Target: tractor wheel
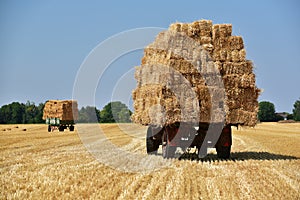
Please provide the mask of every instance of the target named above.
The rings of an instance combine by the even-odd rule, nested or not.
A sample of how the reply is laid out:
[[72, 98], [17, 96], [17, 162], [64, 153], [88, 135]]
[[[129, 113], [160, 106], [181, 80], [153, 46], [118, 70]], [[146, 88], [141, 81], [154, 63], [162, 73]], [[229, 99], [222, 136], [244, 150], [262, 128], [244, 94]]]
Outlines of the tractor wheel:
[[72, 124], [69, 128], [70, 131], [74, 131], [74, 126]]
[[48, 125], [48, 132], [51, 132], [51, 127], [52, 126]]
[[156, 155], [157, 153], [158, 147], [159, 149], [159, 145], [158, 141], [153, 139], [152, 132], [152, 128], [153, 127], [149, 126], [147, 131], [146, 146], [147, 150], [147, 154], [152, 154]]
[[230, 157], [231, 146], [226, 146], [228, 147], [222, 146], [216, 148], [218, 158], [225, 159], [229, 159]]

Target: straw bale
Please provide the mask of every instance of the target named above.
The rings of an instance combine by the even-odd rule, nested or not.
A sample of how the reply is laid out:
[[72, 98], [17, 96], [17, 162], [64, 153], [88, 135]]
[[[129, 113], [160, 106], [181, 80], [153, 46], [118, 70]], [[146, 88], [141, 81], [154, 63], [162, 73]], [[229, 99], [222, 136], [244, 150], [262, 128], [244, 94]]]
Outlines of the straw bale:
[[190, 24], [189, 23], [188, 30], [188, 34], [190, 37], [199, 38], [200, 36], [200, 26], [199, 21], [196, 21], [194, 22]]
[[230, 50], [240, 50], [244, 48], [244, 45], [243, 40], [241, 36], [230, 36], [228, 40], [229, 40], [230, 48]]
[[230, 37], [232, 32], [232, 28], [231, 24], [216, 24], [212, 26], [212, 37], [213, 41], [219, 41], [221, 42], [225, 40], [228, 42], [229, 37]]
[[[230, 61], [232, 60], [232, 56], [236, 56], [231, 54], [233, 53], [229, 51], [225, 48], [221, 48], [223, 49], [214, 49], [213, 54], [213, 56], [212, 57], [215, 62], [219, 61], [223, 62], [226, 61]], [[240, 57], [238, 57], [239, 55], [237, 50], [237, 55], [236, 57], [238, 58], [234, 61], [238, 61], [240, 60], [236, 60]]]
[[239, 62], [240, 61], [239, 52], [238, 50], [235, 50], [231, 51], [231, 60], [234, 62]]
[[211, 44], [212, 42], [212, 38], [211, 37], [207, 37], [203, 36], [202, 38], [201, 36], [200, 43], [201, 45], [206, 44]]
[[228, 124], [232, 123], [233, 124], [240, 124], [246, 126], [255, 126], [255, 125], [257, 122], [257, 113], [255, 112], [251, 112], [245, 111], [241, 109], [234, 109], [229, 111], [226, 116], [226, 123]]
[[[142, 66], [151, 65], [159, 65], [172, 66], [173, 69], [176, 70], [181, 73], [193, 73], [197, 71], [197, 66], [181, 57], [173, 53], [169, 53], [166, 51], [162, 51], [158, 49], [148, 48], [145, 51], [146, 55], [142, 58], [143, 62]], [[137, 72], [135, 77], [137, 78], [140, 74]], [[152, 56], [149, 56], [149, 55], [151, 51]]]
[[221, 24], [218, 26], [219, 30], [219, 36], [224, 38], [227, 37], [231, 36], [232, 30], [232, 25], [230, 24]]
[[226, 89], [235, 88], [254, 88], [255, 86], [255, 74], [251, 73], [252, 74], [247, 74], [239, 75], [235, 74], [229, 75], [225, 75], [221, 78], [223, 78], [223, 82]]
[[60, 118], [60, 120], [77, 120], [78, 118], [78, 106], [77, 101], [73, 100], [50, 100], [46, 102], [43, 112], [43, 117], [44, 121], [46, 118]]
[[189, 25], [185, 23], [184, 23], [182, 24], [181, 25], [181, 32], [182, 32], [189, 36], [193, 36], [191, 35], [193, 34], [189, 35]]
[[211, 37], [212, 33], [212, 21], [210, 20], [200, 20], [199, 22], [200, 32], [200, 36], [203, 37]]
[[241, 49], [239, 52], [239, 61], [242, 62], [246, 60], [246, 50], [245, 49]]
[[200, 111], [200, 115], [199, 117], [201, 122], [208, 123], [219, 123], [223, 121], [224, 121], [225, 116], [223, 111], [221, 110], [213, 110], [205, 108], [203, 108], [201, 107]]
[[227, 75], [235, 74], [239, 75], [248, 74], [252, 73], [253, 67], [253, 63], [250, 61], [246, 61], [242, 62], [225, 62], [223, 63], [219, 62], [215, 62], [215, 64], [218, 68], [222, 76]]
[[171, 24], [169, 28], [171, 31], [180, 32], [181, 32], [181, 23], [174, 23], [172, 24]]
[[223, 50], [220, 50], [219, 54], [220, 52], [220, 61], [225, 61], [227, 58], [228, 51], [227, 53], [226, 49], [221, 49]]
[[214, 51], [217, 51], [218, 52], [223, 49], [229, 49], [229, 45], [228, 38], [222, 38], [218, 37], [216, 38], [212, 38], [212, 44], [214, 47]]
[[[131, 119], [135, 122], [146, 125], [150, 123], [165, 125], [181, 121], [191, 122], [195, 121], [211, 123], [220, 122], [225, 118], [227, 124], [242, 124], [247, 126], [251, 126], [255, 125], [258, 108], [258, 102], [257, 100], [260, 90], [256, 88], [252, 62], [247, 60], [243, 40], [241, 36], [232, 36], [232, 26], [229, 24], [217, 24], [213, 25], [211, 20], [202, 20], [191, 23], [177, 23], [171, 24], [169, 30], [158, 34], [154, 42], [144, 49], [144, 56], [141, 62], [141, 66], [136, 68], [135, 77], [137, 81], [137, 87], [132, 94], [134, 102], [134, 112]], [[187, 37], [192, 38], [193, 43], [188, 41]], [[199, 110], [199, 116], [196, 114]]]
[[256, 88], [248, 88], [244, 89], [240, 88], [233, 88], [235, 89], [227, 90], [226, 96], [227, 100], [226, 99], [226, 104], [230, 110], [233, 109], [237, 109], [241, 108], [243, 110], [251, 112], [256, 112], [258, 105], [257, 99], [259, 95], [259, 90]]
[[211, 54], [213, 51], [214, 46], [211, 44], [203, 44], [202, 46], [204, 50], [205, 50]]

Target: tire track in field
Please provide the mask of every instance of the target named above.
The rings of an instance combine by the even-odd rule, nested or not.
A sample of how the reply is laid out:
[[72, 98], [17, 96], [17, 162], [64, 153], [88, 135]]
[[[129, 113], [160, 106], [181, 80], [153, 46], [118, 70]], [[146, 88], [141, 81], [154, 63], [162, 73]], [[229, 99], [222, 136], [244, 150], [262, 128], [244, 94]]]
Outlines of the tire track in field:
[[236, 145], [240, 151], [269, 151], [266, 147], [252, 139], [251, 139], [245, 135], [243, 136], [234, 134], [232, 135], [233, 139], [233, 149]]

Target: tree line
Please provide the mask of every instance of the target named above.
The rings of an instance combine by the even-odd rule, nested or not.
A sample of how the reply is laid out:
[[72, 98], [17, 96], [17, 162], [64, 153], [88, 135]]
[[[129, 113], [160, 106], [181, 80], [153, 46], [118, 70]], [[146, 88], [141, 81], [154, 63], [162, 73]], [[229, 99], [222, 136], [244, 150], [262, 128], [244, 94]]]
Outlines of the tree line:
[[[276, 122], [284, 119], [282, 116], [275, 112], [275, 108], [274, 104], [268, 101], [261, 101], [260, 103], [259, 101], [259, 106], [258, 117], [259, 121], [264, 122]], [[293, 106], [294, 107], [292, 113], [283, 113], [286, 115], [286, 119], [291, 120], [300, 121], [300, 99], [296, 101]]]
[[[117, 122], [120, 123], [127, 122], [131, 122], [130, 117], [132, 113], [128, 107], [123, 103], [119, 101], [114, 101], [116, 102], [111, 102], [104, 106], [102, 110], [97, 109], [96, 107], [90, 106], [82, 107], [79, 111], [79, 115], [77, 123], [113, 123]], [[7, 105], [3, 105], [0, 109], [0, 124], [23, 124], [46, 123], [42, 118], [43, 115], [44, 103], [40, 103], [36, 106], [34, 102], [27, 101], [24, 105], [24, 103], [14, 102]], [[260, 101], [259, 104], [258, 120], [262, 122], [275, 122], [283, 119], [283, 117], [276, 114], [275, 107], [273, 103], [266, 101]], [[293, 114], [286, 113], [287, 119], [291, 119], [296, 121], [300, 121], [300, 99], [294, 103]]]
[[[131, 122], [130, 117], [132, 113], [128, 107], [124, 104], [119, 101], [115, 102], [111, 102], [106, 105], [102, 110], [100, 110], [93, 106], [89, 106], [83, 107], [78, 111], [78, 118], [77, 123], [116, 123], [114, 122], [123, 123]], [[45, 103], [40, 103], [37, 105], [33, 102], [28, 101], [25, 103], [13, 102], [7, 105], [3, 105], [0, 109], [0, 124], [29, 124], [44, 123], [46, 122], [42, 119], [43, 111]]]
[[131, 122], [130, 117], [132, 113], [128, 107], [123, 103], [119, 101], [114, 101], [116, 102], [111, 102], [104, 106], [103, 110], [99, 110], [95, 107], [91, 106], [82, 107], [79, 111], [78, 123], [94, 123], [98, 122], [101, 123], [117, 123], [115, 122], [122, 123], [126, 123]]
[[42, 103], [38, 104], [40, 105], [35, 105], [35, 103], [28, 101], [24, 104], [25, 103], [14, 102], [10, 104], [6, 105], [3, 105], [0, 109], [0, 123], [3, 124], [17, 124], [36, 123], [41, 123], [45, 122], [42, 119], [44, 104]]

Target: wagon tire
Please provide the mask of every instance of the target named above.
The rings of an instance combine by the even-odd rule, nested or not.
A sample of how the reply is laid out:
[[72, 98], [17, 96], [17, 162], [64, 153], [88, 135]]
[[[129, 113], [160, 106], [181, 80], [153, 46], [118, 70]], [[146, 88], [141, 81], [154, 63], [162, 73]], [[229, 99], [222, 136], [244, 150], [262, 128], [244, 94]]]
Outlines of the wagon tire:
[[163, 158], [174, 158], [175, 156], [176, 147], [175, 146], [171, 146], [168, 144], [162, 146], [162, 150]]
[[170, 146], [169, 142], [168, 141], [168, 135], [166, 131], [165, 130], [163, 136], [162, 140], [163, 138], [162, 147], [162, 154], [163, 158], [174, 158], [175, 156], [175, 152], [177, 147], [175, 146]]
[[229, 159], [230, 157], [231, 146], [225, 146], [227, 147], [223, 146], [218, 147], [216, 149], [218, 158], [225, 159]]
[[152, 128], [150, 125], [147, 130], [146, 144], [147, 154], [152, 155], [157, 155], [157, 153], [159, 146], [159, 141], [154, 139], [152, 135]]
[[74, 126], [72, 124], [69, 128], [70, 131], [74, 131]]
[[60, 132], [63, 132], [64, 130], [64, 126], [59, 126], [59, 128], [58, 128]]

